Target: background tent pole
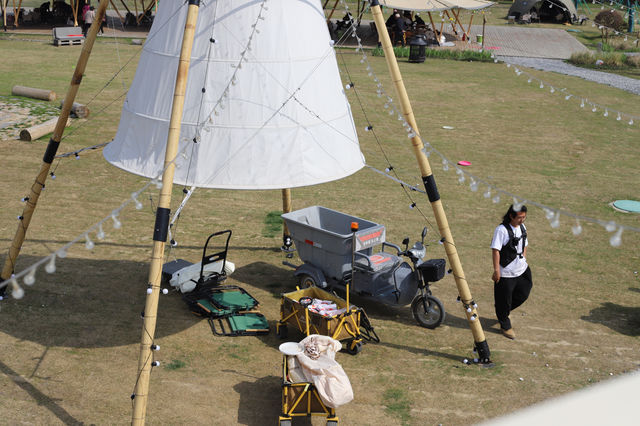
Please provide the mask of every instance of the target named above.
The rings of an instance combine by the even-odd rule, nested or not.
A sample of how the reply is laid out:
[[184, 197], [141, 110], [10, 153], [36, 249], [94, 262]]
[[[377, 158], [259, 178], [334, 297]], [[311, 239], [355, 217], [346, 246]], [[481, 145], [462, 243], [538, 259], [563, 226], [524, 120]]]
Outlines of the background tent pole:
[[[283, 214], [291, 212], [292, 210], [291, 189], [287, 188], [282, 189], [282, 195], [283, 209], [282, 207]], [[285, 248], [287, 244], [287, 241], [290, 241], [290, 233], [286, 224], [286, 222], [283, 222], [283, 248]]]
[[403, 114], [415, 134], [411, 139], [415, 156], [418, 162], [424, 184], [444, 245], [455, 280], [460, 298], [463, 304], [466, 316], [473, 335], [478, 356], [481, 362], [490, 363], [490, 351], [484, 335], [476, 309], [464, 273], [439, 195], [429, 162], [423, 150], [424, 146], [419, 136], [419, 132], [412, 109], [392, 47], [378, 0], [371, 0], [371, 9], [393, 82], [398, 93]]
[[170, 218], [170, 207], [175, 167], [174, 159], [177, 156], [190, 60], [199, 9], [199, 0], [189, 0], [188, 11], [184, 31], [174, 91], [172, 108], [167, 139], [162, 183], [156, 216], [153, 238], [154, 242], [148, 280], [148, 288], [146, 300], [138, 366], [138, 372], [133, 399], [134, 405], [132, 419], [132, 425], [144, 425], [148, 397], [150, 371], [152, 366], [152, 347], [155, 333], [163, 259]]
[[[38, 199], [45, 184], [52, 163], [59, 147], [60, 141], [82, 79], [103, 16], [109, 0], [101, 0], [99, 4], [95, 19], [88, 33], [75, 69], [69, 88], [66, 94], [56, 126], [46, 149], [39, 172], [32, 186], [19, 221], [18, 227], [7, 256], [0, 277], [0, 281], [9, 279], [14, 272], [16, 260], [19, 254], [27, 232], [31, 219], [36, 207]], [[7, 288], [0, 289], [0, 294]]]

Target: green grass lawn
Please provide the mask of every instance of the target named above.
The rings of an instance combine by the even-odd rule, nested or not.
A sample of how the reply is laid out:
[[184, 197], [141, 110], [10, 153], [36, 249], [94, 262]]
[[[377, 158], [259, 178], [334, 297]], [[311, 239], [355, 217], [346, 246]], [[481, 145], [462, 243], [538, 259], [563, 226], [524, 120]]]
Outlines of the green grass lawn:
[[[451, 274], [433, 285], [432, 292], [444, 302], [448, 319], [434, 331], [418, 327], [407, 309], [386, 307], [354, 297], [352, 302], [364, 306], [382, 342], [366, 345], [358, 356], [336, 355], [353, 384], [355, 399], [337, 411], [343, 424], [385, 425], [472, 424], [638, 369], [640, 309], [640, 235], [625, 231], [620, 248], [609, 246], [610, 234], [600, 225], [582, 221], [583, 233], [577, 237], [570, 230], [575, 220], [562, 216], [560, 228], [551, 228], [543, 210], [531, 205], [527, 220], [534, 285], [531, 297], [512, 317], [518, 340], [510, 341], [501, 336], [494, 318], [489, 244], [492, 232], [511, 202], [504, 195], [496, 205], [483, 196], [484, 186], [473, 193], [452, 169], [444, 171], [437, 153], [429, 158], [456, 246], [496, 365], [492, 370], [462, 363], [472, 357], [473, 340]], [[106, 238], [87, 251], [82, 241], [58, 261], [55, 275], [38, 270], [36, 285], [26, 288], [25, 299], [2, 301], [0, 329], [0, 387], [5, 392], [0, 407], [7, 422], [113, 424], [128, 423], [131, 413], [130, 395], [135, 384], [148, 269], [158, 193], [154, 186], [140, 196], [144, 209], [127, 208], [121, 213], [122, 229], [105, 224]], [[632, 126], [579, 107], [578, 103], [532, 85], [502, 64], [431, 59], [422, 64], [399, 63], [422, 136], [451, 161], [470, 160], [468, 171], [497, 187], [526, 199], [584, 216], [639, 228], [638, 216], [614, 212], [607, 204], [617, 199], [639, 199], [640, 122]], [[206, 321], [191, 315], [178, 294], [161, 295], [156, 340], [162, 349], [154, 355], [163, 364], [152, 372], [147, 420], [156, 424], [275, 424], [280, 408], [282, 360], [275, 331], [264, 337], [214, 338]], [[242, 286], [261, 302], [260, 308], [273, 327], [280, 316], [280, 294], [296, 288], [292, 270], [282, 265], [281, 241], [273, 211], [281, 209], [280, 191], [230, 191], [197, 189], [184, 211], [174, 235], [179, 244], [166, 257], [199, 261], [206, 236], [217, 230], [233, 228], [229, 258], [237, 266], [227, 283]], [[107, 165], [99, 150], [54, 162], [57, 179], [48, 180], [16, 268], [22, 270], [77, 236], [126, 201], [147, 181]], [[429, 202], [424, 194], [403, 192], [398, 184], [365, 169], [337, 182], [292, 190], [293, 209], [319, 204], [386, 225], [388, 241], [417, 240], [423, 226], [428, 226], [428, 257], [445, 257]], [[344, 82], [355, 82], [355, 88], [347, 92], [367, 164], [382, 170], [391, 164], [401, 180], [417, 186], [421, 180], [406, 132], [377, 95], [373, 73], [397, 102], [384, 58], [369, 56], [371, 72], [352, 50], [343, 49], [338, 59]], [[124, 94], [132, 81], [140, 47], [114, 40], [98, 39], [76, 100], [91, 107], [90, 119], [73, 123], [59, 147], [63, 153], [110, 140], [116, 131]], [[6, 60], [0, 61], [0, 95], [7, 97], [15, 84], [66, 92], [81, 48], [54, 48], [48, 38], [2, 36], [0, 48]], [[0, 242], [4, 256], [15, 231], [25, 196], [39, 168], [47, 140], [31, 142], [0, 140]], [[577, 78], [529, 70], [537, 78], [611, 108], [640, 116], [638, 96]], [[173, 210], [181, 202], [182, 188], [174, 187]]]

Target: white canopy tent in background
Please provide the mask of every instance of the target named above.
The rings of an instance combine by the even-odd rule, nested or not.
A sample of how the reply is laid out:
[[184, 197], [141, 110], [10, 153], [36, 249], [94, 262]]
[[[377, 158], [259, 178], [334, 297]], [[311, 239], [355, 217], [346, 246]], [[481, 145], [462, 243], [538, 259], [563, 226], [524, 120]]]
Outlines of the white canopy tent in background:
[[488, 7], [494, 4], [493, 2], [481, 0], [379, 0], [379, 3], [383, 6], [391, 8], [423, 12], [437, 12], [454, 9], [477, 10]]
[[[276, 189], [312, 185], [346, 177], [365, 166], [351, 112], [340, 78], [336, 60], [320, 1], [269, 2], [265, 20], [257, 19], [262, 3], [252, 0], [202, 2], [191, 58], [174, 183], [199, 187], [234, 189]], [[162, 2], [144, 47], [133, 83], [125, 101], [116, 137], [104, 150], [104, 156], [111, 164], [138, 175], [155, 178], [162, 174], [175, 77], [177, 72], [181, 40], [187, 9], [185, 2]]]

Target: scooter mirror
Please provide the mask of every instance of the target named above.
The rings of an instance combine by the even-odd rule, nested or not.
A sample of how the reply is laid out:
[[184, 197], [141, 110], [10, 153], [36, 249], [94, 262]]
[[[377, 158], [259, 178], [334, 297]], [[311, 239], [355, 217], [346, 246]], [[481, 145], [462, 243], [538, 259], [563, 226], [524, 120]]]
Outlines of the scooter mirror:
[[408, 247], [409, 241], [410, 243], [409, 237], [405, 237], [402, 242], [402, 244], [406, 246], [405, 249], [405, 251]]
[[426, 225], [423, 229], [421, 235], [423, 244], [428, 231]]

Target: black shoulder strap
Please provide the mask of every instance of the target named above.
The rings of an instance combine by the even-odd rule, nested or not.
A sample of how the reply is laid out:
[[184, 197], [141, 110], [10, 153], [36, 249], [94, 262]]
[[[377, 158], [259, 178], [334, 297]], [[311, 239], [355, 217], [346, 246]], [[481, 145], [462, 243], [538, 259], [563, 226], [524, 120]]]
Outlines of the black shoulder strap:
[[509, 241], [513, 240], [514, 236], [513, 230], [512, 230], [511, 226], [503, 223], [502, 225], [505, 227], [508, 233], [509, 239]]

